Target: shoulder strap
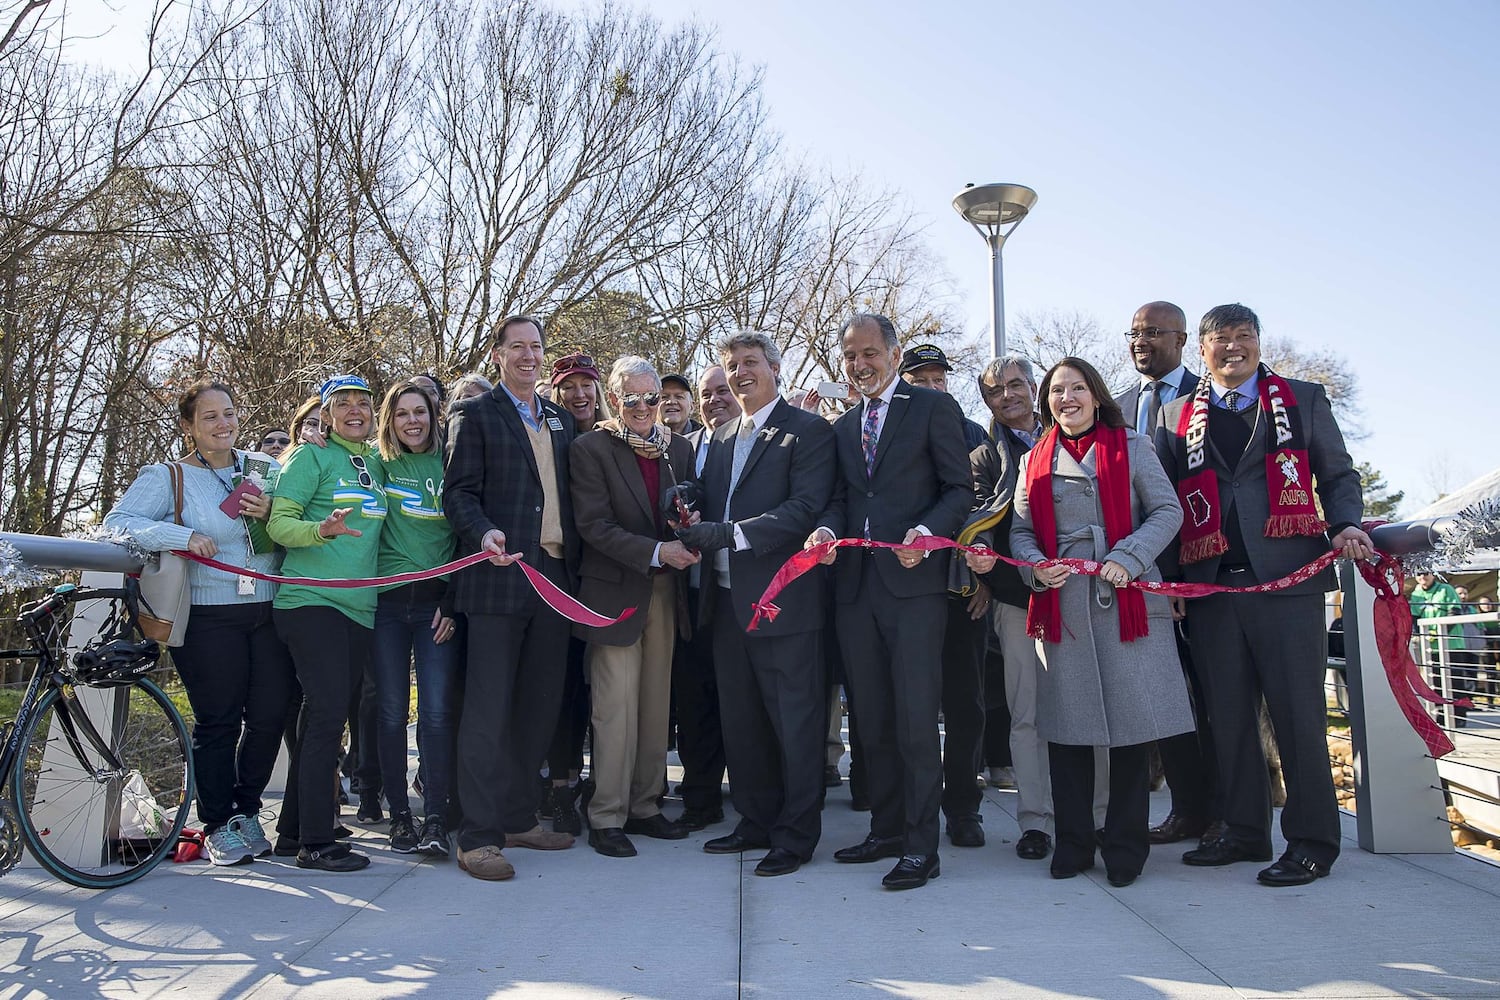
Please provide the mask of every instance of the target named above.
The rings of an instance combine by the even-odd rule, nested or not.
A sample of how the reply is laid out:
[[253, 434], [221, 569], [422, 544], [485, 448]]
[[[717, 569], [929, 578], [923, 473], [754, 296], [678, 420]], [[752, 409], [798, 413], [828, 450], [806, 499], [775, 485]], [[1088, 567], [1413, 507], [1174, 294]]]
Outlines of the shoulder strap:
[[183, 524], [182, 515], [184, 500], [184, 478], [182, 466], [176, 462], [168, 463], [169, 476], [172, 484], [174, 499], [174, 521], [179, 525]]

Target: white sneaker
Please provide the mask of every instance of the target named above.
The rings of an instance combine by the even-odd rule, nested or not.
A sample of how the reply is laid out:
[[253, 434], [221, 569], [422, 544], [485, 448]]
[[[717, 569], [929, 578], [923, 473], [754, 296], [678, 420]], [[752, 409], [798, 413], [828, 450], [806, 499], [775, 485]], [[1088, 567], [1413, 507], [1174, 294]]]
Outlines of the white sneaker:
[[1006, 767], [990, 768], [988, 781], [992, 787], [1001, 788], [1016, 788], [1015, 773], [1013, 767]]
[[206, 837], [206, 846], [210, 861], [216, 866], [234, 866], [248, 863], [254, 860], [255, 853], [245, 841], [237, 829], [227, 824]]

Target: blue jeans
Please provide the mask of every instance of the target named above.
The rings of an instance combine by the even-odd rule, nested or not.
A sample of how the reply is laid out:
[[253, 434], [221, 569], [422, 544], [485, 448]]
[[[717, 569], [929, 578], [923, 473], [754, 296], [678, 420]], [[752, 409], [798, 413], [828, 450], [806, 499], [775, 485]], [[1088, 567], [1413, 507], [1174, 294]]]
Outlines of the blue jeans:
[[439, 605], [434, 594], [417, 592], [417, 583], [380, 594], [374, 628], [373, 670], [377, 692], [377, 749], [384, 792], [393, 815], [410, 811], [407, 780], [407, 721], [409, 712], [410, 670], [414, 658], [418, 697], [418, 749], [421, 760], [425, 816], [445, 817], [454, 778], [454, 750], [457, 721], [457, 678], [462, 662], [463, 643], [458, 635], [442, 644], [435, 643], [432, 622]]

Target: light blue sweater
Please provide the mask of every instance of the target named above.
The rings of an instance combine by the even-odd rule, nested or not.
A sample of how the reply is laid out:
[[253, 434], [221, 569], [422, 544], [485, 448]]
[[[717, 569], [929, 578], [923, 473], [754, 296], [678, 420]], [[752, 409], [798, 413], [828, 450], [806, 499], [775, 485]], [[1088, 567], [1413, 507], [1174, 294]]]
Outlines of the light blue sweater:
[[[161, 463], [145, 467], [104, 521], [106, 527], [123, 532], [148, 551], [185, 550], [194, 531], [212, 538], [218, 547], [217, 561], [270, 574], [278, 573], [283, 553], [252, 555], [243, 518], [228, 518], [219, 507], [228, 495], [226, 488], [233, 469], [211, 470], [191, 461], [182, 462], [184, 473], [183, 526], [173, 520], [174, 503], [169, 470]], [[193, 605], [220, 605], [272, 601], [277, 585], [256, 580], [254, 596], [238, 596], [236, 575], [189, 562], [189, 579]], [[235, 450], [236, 460], [242, 465], [247, 453]], [[268, 456], [258, 455], [277, 468], [277, 463]]]

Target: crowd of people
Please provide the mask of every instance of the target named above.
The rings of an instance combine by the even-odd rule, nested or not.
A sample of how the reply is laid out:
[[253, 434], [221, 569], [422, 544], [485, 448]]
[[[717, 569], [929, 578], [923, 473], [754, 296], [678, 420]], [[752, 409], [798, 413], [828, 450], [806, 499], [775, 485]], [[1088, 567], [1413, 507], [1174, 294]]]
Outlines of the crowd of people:
[[[1288, 590], [1178, 600], [1130, 588], [1131, 580], [1183, 580], [1243, 587], [1279, 579], [1328, 551], [1368, 559], [1359, 480], [1322, 386], [1282, 377], [1260, 362], [1260, 320], [1242, 304], [1215, 307], [1197, 325], [1195, 374], [1185, 361], [1187, 317], [1169, 302], [1140, 308], [1125, 336], [1138, 380], [1116, 396], [1086, 358], [1066, 357], [1041, 375], [1020, 355], [993, 359], [977, 379], [990, 427], [970, 422], [947, 390], [952, 366], [936, 344], [902, 347], [887, 317], [856, 314], [840, 334], [845, 399], [787, 390], [779, 347], [766, 333], [736, 332], [714, 345], [718, 363], [691, 380], [629, 355], [606, 367], [577, 352], [548, 363], [542, 322], [512, 315], [494, 333], [495, 384], [466, 375], [450, 393], [430, 374], [398, 380], [379, 403], [361, 376], [335, 375], [290, 418], [243, 451], [233, 388], [208, 379], [188, 389], [178, 410], [187, 453], [144, 470], [106, 520], [150, 550], [189, 550], [233, 565], [317, 580], [422, 572], [474, 551], [490, 557], [448, 577], [359, 589], [268, 583], [192, 564], [193, 613], [175, 661], [195, 713], [198, 811], [215, 864], [243, 864], [270, 851], [327, 872], [365, 867], [339, 820], [340, 762], [347, 725], [362, 823], [387, 822], [392, 851], [447, 856], [476, 879], [511, 879], [515, 849], [568, 850], [587, 825], [589, 847], [613, 859], [637, 855], [636, 838], [677, 840], [723, 823], [725, 778], [738, 822], [701, 845], [709, 855], [763, 851], [756, 875], [788, 875], [815, 858], [828, 787], [841, 785], [841, 704], [849, 708], [851, 803], [870, 812], [869, 836], [832, 853], [835, 863], [893, 862], [882, 885], [909, 890], [939, 876], [942, 826], [954, 848], [984, 846], [979, 774], [1004, 775], [1017, 789], [1018, 854], [1067, 879], [1101, 862], [1113, 886], [1139, 878], [1153, 845], [1196, 840], [1181, 860], [1200, 867], [1256, 860], [1264, 885], [1304, 885], [1328, 874], [1340, 850], [1338, 811], [1323, 741], [1326, 571]], [[1275, 729], [1286, 779], [1285, 852], [1273, 862], [1271, 801], [1257, 718], [1263, 701]], [[518, 562], [615, 624], [574, 626], [541, 597]], [[273, 844], [261, 824], [262, 798], [283, 738], [292, 764]], [[754, 607], [782, 566], [806, 548], [820, 564], [784, 587], [771, 614]], [[1171, 813], [1154, 827], [1147, 817], [1154, 745], [1172, 790]], [[421, 818], [408, 794], [406, 729], [414, 671]], [[669, 740], [683, 765], [680, 815], [662, 813]], [[1075, 573], [1062, 558], [1097, 562], [1098, 576]], [[963, 554], [924, 540], [957, 539]]]

